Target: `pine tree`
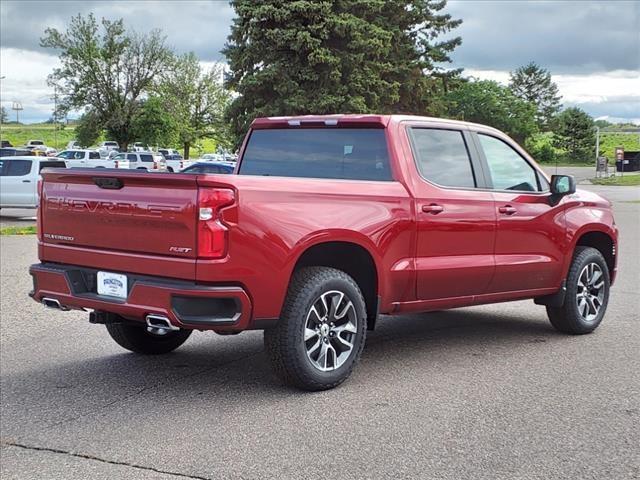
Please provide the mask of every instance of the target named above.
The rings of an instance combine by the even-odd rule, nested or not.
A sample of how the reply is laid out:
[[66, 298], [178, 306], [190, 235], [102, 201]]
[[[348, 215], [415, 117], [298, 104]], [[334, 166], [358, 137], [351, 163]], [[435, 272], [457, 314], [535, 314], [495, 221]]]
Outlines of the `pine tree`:
[[236, 136], [241, 136], [255, 117], [277, 115], [374, 112], [381, 113], [403, 112], [436, 114], [442, 111], [440, 98], [448, 83], [456, 78], [458, 71], [446, 72], [438, 64], [450, 62], [449, 54], [462, 42], [459, 37], [439, 42], [438, 37], [461, 24], [443, 12], [447, 0], [338, 0], [332, 1], [234, 0], [233, 5], [237, 13], [224, 53], [229, 61], [230, 71], [226, 85], [239, 94], [227, 112]]
[[516, 96], [535, 105], [537, 110], [536, 120], [541, 130], [545, 130], [549, 128], [554, 116], [560, 111], [561, 105], [560, 103], [561, 97], [558, 92], [558, 87], [552, 80], [550, 72], [531, 61], [528, 65], [521, 67], [510, 73], [510, 81], [509, 86]]

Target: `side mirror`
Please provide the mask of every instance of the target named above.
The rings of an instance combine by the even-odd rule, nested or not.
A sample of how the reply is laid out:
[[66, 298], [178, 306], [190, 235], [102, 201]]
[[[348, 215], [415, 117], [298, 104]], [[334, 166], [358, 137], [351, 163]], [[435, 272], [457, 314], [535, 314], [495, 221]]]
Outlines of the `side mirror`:
[[554, 175], [551, 177], [551, 181], [550, 190], [552, 195], [560, 197], [566, 195], [572, 194], [576, 192], [576, 183], [574, 177], [569, 175]]

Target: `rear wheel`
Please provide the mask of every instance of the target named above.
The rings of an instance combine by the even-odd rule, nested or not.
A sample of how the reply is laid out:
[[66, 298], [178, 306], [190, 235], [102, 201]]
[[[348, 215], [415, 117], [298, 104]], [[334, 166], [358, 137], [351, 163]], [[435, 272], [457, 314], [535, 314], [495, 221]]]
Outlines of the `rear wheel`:
[[348, 378], [359, 359], [365, 342], [366, 328], [366, 315], [365, 302], [358, 286], [350, 276], [339, 270], [326, 267], [309, 267], [297, 271], [293, 276], [282, 313], [277, 326], [264, 332], [265, 347], [275, 372], [285, 383], [307, 390], [323, 390], [335, 387]]
[[567, 279], [565, 300], [562, 307], [553, 307], [547, 306], [547, 313], [550, 321], [555, 328], [562, 332], [572, 334], [581, 334], [590, 333], [598, 327], [604, 316], [608, 304], [610, 283], [609, 272], [606, 262], [602, 255], [597, 249], [590, 247], [577, 247], [572, 262]]
[[106, 328], [111, 337], [122, 347], [133, 352], [141, 354], [162, 354], [171, 352], [183, 344], [188, 338], [193, 331], [187, 330], [169, 331], [149, 328], [145, 325], [135, 325], [119, 323], [107, 323]]

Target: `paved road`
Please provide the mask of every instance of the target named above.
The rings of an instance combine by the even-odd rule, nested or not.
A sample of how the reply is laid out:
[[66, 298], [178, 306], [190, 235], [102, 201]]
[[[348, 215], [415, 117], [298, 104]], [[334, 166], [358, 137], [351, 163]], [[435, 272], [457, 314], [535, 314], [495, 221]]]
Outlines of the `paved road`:
[[[595, 334], [576, 337], [562, 336], [550, 328], [542, 308], [529, 301], [385, 319], [369, 337], [361, 363], [349, 381], [334, 391], [311, 394], [280, 387], [272, 377], [263, 352], [260, 332], [246, 332], [233, 338], [197, 333], [178, 351], [163, 357], [144, 358], [127, 353], [114, 344], [101, 326], [89, 325], [83, 313], [48, 311], [25, 297], [31, 286], [26, 267], [36, 260], [33, 237], [1, 237], [0, 357], [1, 375], [1, 479], [160, 479], [291, 478], [586, 479], [628, 479], [640, 477], [640, 221], [640, 204], [616, 202], [614, 206], [621, 231], [621, 266], [605, 322]], [[623, 189], [618, 194], [630, 201], [639, 189]]]
[[9, 226], [24, 227], [35, 225], [36, 221], [35, 217], [36, 213], [36, 209], [9, 209], [5, 208], [0, 211], [0, 228], [9, 227]]

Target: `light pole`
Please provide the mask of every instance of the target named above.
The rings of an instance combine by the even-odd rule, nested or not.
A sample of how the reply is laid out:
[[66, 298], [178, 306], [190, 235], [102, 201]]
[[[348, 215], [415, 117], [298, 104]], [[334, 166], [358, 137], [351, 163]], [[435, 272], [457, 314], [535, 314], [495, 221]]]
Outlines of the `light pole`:
[[[1, 91], [1, 80], [5, 80], [3, 79], [7, 78], [3, 75], [4, 76], [0, 76], [0, 106], [1, 104], [1, 100], [2, 96]], [[2, 137], [2, 124], [3, 118], [2, 120], [2, 115], [0, 115], [0, 141]]]

